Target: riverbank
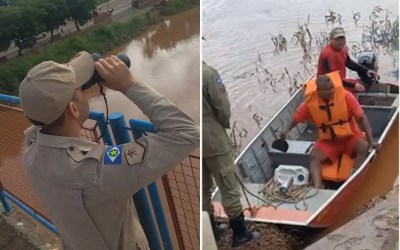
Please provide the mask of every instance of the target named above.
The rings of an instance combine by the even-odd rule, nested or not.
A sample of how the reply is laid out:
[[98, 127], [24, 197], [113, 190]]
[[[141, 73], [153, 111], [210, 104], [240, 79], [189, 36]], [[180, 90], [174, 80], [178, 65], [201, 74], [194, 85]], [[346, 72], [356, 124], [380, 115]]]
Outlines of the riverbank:
[[[88, 28], [76, 33], [65, 39], [50, 44], [43, 49], [33, 51], [21, 57], [16, 58], [0, 66], [0, 94], [18, 95], [18, 90], [19, 84], [23, 79], [28, 71], [34, 66], [43, 61], [50, 60], [61, 62], [66, 62], [76, 54], [76, 52], [84, 50], [90, 53], [98, 52], [96, 53], [104, 54], [125, 43], [145, 31], [147, 27], [163, 20], [164, 16], [158, 16], [157, 12], [151, 11], [152, 5], [144, 10], [134, 11], [129, 14], [121, 14], [123, 18], [116, 17], [114, 22], [114, 17], [112, 17], [112, 22]], [[170, 0], [165, 8], [169, 9], [168, 15], [175, 14], [199, 5], [199, 0]]]
[[306, 248], [306, 250], [318, 250], [341, 249], [350, 249], [355, 250], [370, 249], [399, 250], [399, 215], [398, 211], [399, 207], [399, 194], [398, 179], [394, 189], [385, 196], [375, 200], [368, 204], [369, 209], [359, 216], [333, 232]]
[[[314, 243], [306, 247], [305, 240], [310, 241], [308, 238], [313, 236], [312, 231], [308, 235], [305, 228], [304, 234], [299, 231], [287, 232], [282, 230], [277, 226], [265, 223], [256, 223], [246, 222], [247, 226], [250, 230], [260, 232], [259, 238], [235, 248], [236, 250], [260, 249], [273, 250], [277, 249], [286, 250], [298, 250], [302, 249], [309, 250], [353, 249], [351, 250], [374, 249], [395, 250], [399, 249], [399, 237], [398, 233], [399, 223], [399, 187], [398, 178], [394, 184], [393, 190], [384, 196], [377, 197], [367, 204], [364, 209], [357, 212], [358, 216], [341, 227], [320, 239]], [[226, 250], [231, 248], [232, 230], [226, 230], [217, 244], [219, 250]], [[211, 228], [208, 230], [203, 227], [203, 232], [207, 231], [211, 232]], [[229, 223], [222, 219], [220, 223]]]

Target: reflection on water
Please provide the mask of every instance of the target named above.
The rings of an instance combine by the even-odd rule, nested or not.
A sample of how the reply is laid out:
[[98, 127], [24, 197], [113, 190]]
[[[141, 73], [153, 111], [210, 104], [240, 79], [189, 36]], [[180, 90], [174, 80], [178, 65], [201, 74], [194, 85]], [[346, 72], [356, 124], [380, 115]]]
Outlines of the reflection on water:
[[[363, 27], [369, 24], [369, 16], [375, 6], [379, 5], [385, 10], [394, 10], [389, 14], [393, 24], [394, 16], [397, 16], [398, 2], [393, 0], [371, 1], [356, 0], [352, 1], [319, 1], [315, 0], [295, 1], [291, 0], [277, 1], [263, 1], [251, 0], [247, 1], [233, 0], [223, 0], [219, 1], [203, 0], [202, 5], [202, 31], [207, 41], [203, 42], [203, 59], [209, 64], [218, 69], [225, 84], [231, 100], [232, 122], [237, 121], [236, 125], [239, 129], [244, 128], [248, 131], [247, 136], [242, 142], [243, 148], [286, 102], [290, 96], [288, 90], [289, 86], [287, 75], [284, 81], [264, 82], [266, 77], [271, 75], [279, 80], [287, 68], [290, 75], [300, 74], [304, 80], [310, 75], [304, 71], [303, 56], [303, 49], [293, 41], [293, 34], [299, 30], [297, 26], [306, 23], [309, 15], [309, 29], [313, 38], [312, 43], [312, 55], [313, 62], [310, 66], [311, 69], [315, 68], [318, 55], [316, 40], [322, 38], [324, 34], [328, 33], [333, 25], [326, 21], [325, 17], [329, 15], [329, 9], [341, 15], [340, 21], [347, 34], [347, 43], [349, 48], [360, 44]], [[382, 81], [393, 79], [397, 72], [396, 63], [392, 60], [399, 57], [388, 55], [383, 48], [379, 56], [380, 72]], [[281, 35], [286, 38], [287, 46], [287, 51], [276, 53], [272, 39]], [[385, 16], [387, 11], [383, 11], [378, 15]], [[334, 25], [339, 26], [338, 21]]]
[[[192, 117], [199, 122], [200, 104], [199, 106], [200, 52], [200, 39], [199, 35], [200, 29], [200, 8], [195, 8], [188, 11], [170, 17], [163, 22], [149, 28], [149, 30], [130, 42], [128, 45], [112, 52], [113, 54], [124, 53], [130, 57], [131, 61], [131, 70], [138, 79], [144, 81], [158, 91], [166, 96], [180, 108]], [[122, 94], [108, 89], [106, 92], [109, 106], [109, 112], [123, 112], [126, 118], [134, 118], [146, 119], [139, 109]], [[90, 108], [105, 112], [105, 107], [104, 102], [101, 96], [97, 95], [90, 99]]]
[[194, 36], [198, 36], [200, 31], [199, 20], [199, 15], [194, 15], [193, 11], [189, 11], [191, 12], [186, 12], [174, 18], [168, 19], [161, 23], [157, 25], [155, 29], [142, 36], [140, 40], [146, 45], [143, 50], [143, 57], [151, 59], [156, 51], [161, 50], [166, 50], [175, 49], [180, 42], [187, 40]]

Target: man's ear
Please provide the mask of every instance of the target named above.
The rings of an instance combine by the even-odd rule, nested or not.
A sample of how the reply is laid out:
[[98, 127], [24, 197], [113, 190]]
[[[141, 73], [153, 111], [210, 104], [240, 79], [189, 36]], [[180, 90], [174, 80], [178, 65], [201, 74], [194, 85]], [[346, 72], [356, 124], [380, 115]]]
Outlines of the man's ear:
[[77, 104], [75, 101], [70, 101], [67, 106], [67, 114], [73, 118], [75, 118], [75, 119], [79, 117], [80, 116], [80, 112]]

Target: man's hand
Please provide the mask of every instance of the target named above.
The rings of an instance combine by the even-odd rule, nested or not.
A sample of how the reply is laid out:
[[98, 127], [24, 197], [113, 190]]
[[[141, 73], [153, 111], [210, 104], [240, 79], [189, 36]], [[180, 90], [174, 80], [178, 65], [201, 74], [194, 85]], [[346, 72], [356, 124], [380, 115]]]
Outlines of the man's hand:
[[377, 154], [379, 152], [381, 148], [381, 144], [379, 143], [374, 143], [370, 144], [370, 146], [371, 148], [376, 150]]
[[365, 92], [365, 88], [362, 84], [358, 83], [356, 83], [354, 89], [356, 92]]
[[378, 78], [378, 76], [376, 72], [372, 70], [368, 70], [366, 74], [368, 74], [366, 75], [376, 81]]
[[137, 84], [138, 81], [135, 78], [132, 73], [129, 69], [120, 59], [113, 55], [113, 56], [98, 60], [95, 64], [95, 67], [104, 81], [104, 85], [109, 88], [124, 93], [128, 90], [131, 85]]
[[286, 140], [287, 139], [289, 132], [287, 131], [282, 131], [279, 136], [281, 138], [279, 139]]

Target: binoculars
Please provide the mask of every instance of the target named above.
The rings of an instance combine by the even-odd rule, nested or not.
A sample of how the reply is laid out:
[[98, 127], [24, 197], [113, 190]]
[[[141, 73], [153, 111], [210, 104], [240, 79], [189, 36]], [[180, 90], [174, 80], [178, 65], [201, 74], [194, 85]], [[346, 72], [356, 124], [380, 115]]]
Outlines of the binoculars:
[[[96, 68], [90, 80], [83, 85], [81, 86], [82, 90], [86, 90], [93, 86], [95, 84], [102, 81], [101, 77], [97, 71]], [[129, 69], [131, 65], [131, 63], [129, 57], [125, 54], [121, 53], [115, 56], [117, 56]], [[91, 55], [91, 56], [94, 62], [98, 61], [102, 57], [99, 53], [95, 53]]]

